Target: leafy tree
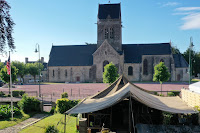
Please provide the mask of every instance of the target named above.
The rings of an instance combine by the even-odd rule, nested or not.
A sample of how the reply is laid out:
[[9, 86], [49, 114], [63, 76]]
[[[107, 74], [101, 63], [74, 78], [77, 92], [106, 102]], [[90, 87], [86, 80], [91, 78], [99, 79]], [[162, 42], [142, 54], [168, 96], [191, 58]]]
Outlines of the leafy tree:
[[[197, 76], [198, 73], [200, 73], [200, 68], [199, 70], [200, 62], [200, 52], [196, 52], [193, 50], [191, 50], [191, 58], [192, 72], [193, 75]], [[188, 63], [189, 63], [189, 54], [190, 48], [188, 48], [183, 54], [183, 56]]]
[[115, 65], [111, 62], [111, 63], [108, 64], [104, 67], [103, 80], [104, 83], [110, 83], [111, 84], [112, 83], [119, 77], [118, 70]]
[[13, 61], [12, 64], [14, 66], [18, 69], [18, 74], [20, 77], [20, 81], [21, 83], [21, 78], [24, 82], [24, 77], [28, 72], [28, 71], [25, 64], [23, 62], [17, 61]]
[[0, 71], [4, 66], [4, 65], [1, 61], [0, 64]]
[[0, 53], [5, 52], [6, 45], [6, 41], [8, 46], [11, 50], [15, 49], [14, 42], [14, 40], [12, 36], [13, 31], [13, 27], [15, 24], [12, 19], [10, 15], [10, 12], [9, 12], [11, 8], [7, 2], [5, 1], [7, 0], [0, 0]]
[[180, 54], [181, 53], [179, 49], [175, 46], [173, 46], [171, 47], [172, 53], [173, 54]]
[[[28, 73], [34, 77], [34, 81], [36, 82], [36, 75], [40, 74], [39, 73], [39, 63], [29, 63], [25, 65], [27, 65], [27, 67]], [[44, 67], [42, 63], [40, 63], [40, 70], [43, 70]]]
[[154, 69], [153, 81], [155, 81], [160, 82], [161, 86], [161, 93], [162, 91], [162, 83], [169, 80], [170, 76], [170, 72], [169, 74], [168, 69], [164, 64], [164, 62], [161, 62], [155, 66]]
[[[5, 66], [1, 69], [0, 74], [0, 76], [1, 80], [2, 80], [7, 83], [9, 84], [9, 94], [10, 92], [10, 75], [7, 74], [7, 67]], [[13, 82], [17, 81], [17, 77], [18, 69], [14, 66], [11, 65], [11, 74], [12, 82]]]

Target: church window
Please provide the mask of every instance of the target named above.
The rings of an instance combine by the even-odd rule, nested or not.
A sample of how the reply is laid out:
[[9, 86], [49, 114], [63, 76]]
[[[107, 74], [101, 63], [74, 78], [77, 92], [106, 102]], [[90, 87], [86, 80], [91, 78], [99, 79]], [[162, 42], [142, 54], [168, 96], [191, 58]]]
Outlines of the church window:
[[159, 61], [164, 63], [164, 60], [162, 59]]
[[109, 35], [108, 30], [106, 27], [105, 32], [105, 39], [108, 39], [108, 33]]
[[143, 64], [143, 75], [148, 75], [148, 63], [147, 59], [144, 59]]
[[130, 66], [128, 68], [128, 75], [133, 75], [133, 68], [134, 67]]
[[110, 63], [106, 60], [103, 62], [103, 73], [104, 71], [104, 67], [108, 64]]
[[54, 77], [55, 76], [54, 69], [53, 72], [52, 76]]
[[65, 77], [67, 77], [67, 68], [65, 71]]
[[114, 32], [113, 28], [110, 28], [110, 39], [113, 39], [114, 37]]

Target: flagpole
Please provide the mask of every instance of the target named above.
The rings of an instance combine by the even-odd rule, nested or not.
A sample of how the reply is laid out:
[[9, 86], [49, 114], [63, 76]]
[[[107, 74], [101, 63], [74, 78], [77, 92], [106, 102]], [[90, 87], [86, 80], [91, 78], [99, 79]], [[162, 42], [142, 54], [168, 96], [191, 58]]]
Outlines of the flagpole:
[[[11, 68], [11, 58], [10, 61], [10, 83], [11, 97], [11, 110], [12, 120], [13, 122], [13, 101], [12, 88], [12, 80], [11, 73], [12, 75]], [[10, 50], [9, 52], [9, 59], [10, 57]]]

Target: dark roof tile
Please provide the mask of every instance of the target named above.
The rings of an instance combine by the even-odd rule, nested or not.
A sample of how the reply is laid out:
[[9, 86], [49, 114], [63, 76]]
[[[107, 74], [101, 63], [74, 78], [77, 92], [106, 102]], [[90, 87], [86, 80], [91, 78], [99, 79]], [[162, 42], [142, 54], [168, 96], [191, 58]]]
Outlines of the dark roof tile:
[[174, 61], [175, 63], [175, 67], [177, 68], [188, 67], [189, 66], [187, 62], [181, 54], [173, 54]]

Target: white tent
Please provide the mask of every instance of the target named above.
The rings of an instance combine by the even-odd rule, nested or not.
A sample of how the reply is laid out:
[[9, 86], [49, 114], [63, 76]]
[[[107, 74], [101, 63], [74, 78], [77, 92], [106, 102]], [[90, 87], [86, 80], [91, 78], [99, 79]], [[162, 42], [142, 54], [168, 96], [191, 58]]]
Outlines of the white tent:
[[116, 104], [121, 101], [125, 98], [131, 97], [143, 104], [149, 107], [168, 112], [175, 113], [198, 113], [193, 108], [188, 106], [185, 102], [182, 101], [180, 97], [176, 96], [177, 97], [162, 97], [154, 95], [151, 94], [138, 87], [131, 83], [125, 83], [125, 84], [122, 88], [118, 89], [115, 89], [120, 87], [115, 86], [119, 86], [119, 83], [122, 83], [122, 80], [118, 80], [112, 85], [116, 87], [110, 87], [96, 95], [83, 100], [83, 101], [73, 108], [67, 111], [66, 113], [69, 114], [86, 113], [93, 112], [104, 109]]
[[189, 85], [189, 90], [197, 93], [200, 93], [200, 81]]

